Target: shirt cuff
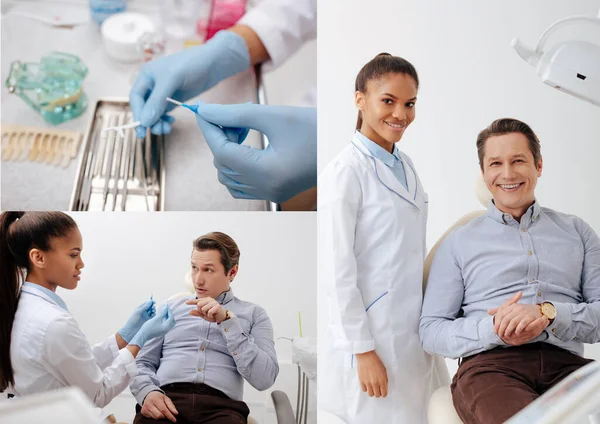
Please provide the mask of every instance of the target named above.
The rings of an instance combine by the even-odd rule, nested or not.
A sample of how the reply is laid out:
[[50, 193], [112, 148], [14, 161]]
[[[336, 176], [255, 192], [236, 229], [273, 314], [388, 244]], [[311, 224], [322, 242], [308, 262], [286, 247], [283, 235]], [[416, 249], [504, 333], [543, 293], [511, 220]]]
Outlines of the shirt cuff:
[[568, 334], [568, 330], [572, 323], [572, 313], [568, 303], [552, 302], [556, 310], [556, 316], [553, 322], [548, 326], [547, 331], [549, 331], [558, 338], [565, 341], [570, 340], [570, 336]]
[[234, 315], [229, 319], [221, 322], [218, 326], [223, 336], [227, 341], [231, 341], [236, 339], [244, 334], [241, 325], [237, 316]]
[[494, 316], [487, 316], [479, 321], [477, 330], [478, 332], [478, 336], [483, 348], [485, 351], [490, 350], [498, 346], [506, 346], [507, 344], [493, 331], [494, 325]]
[[145, 399], [148, 394], [154, 391], [158, 391], [163, 394], [165, 394], [165, 392], [158, 387], [152, 384], [149, 384], [142, 389], [138, 391], [137, 395], [135, 396], [137, 403], [141, 406], [142, 406]]
[[119, 357], [125, 367], [127, 372], [132, 379], [136, 377], [139, 373], [134, 356], [132, 354], [127, 348], [124, 348], [119, 351]]
[[359, 354], [375, 350], [375, 341], [373, 340], [367, 340], [369, 341], [351, 342], [351, 347], [353, 355], [354, 354]]

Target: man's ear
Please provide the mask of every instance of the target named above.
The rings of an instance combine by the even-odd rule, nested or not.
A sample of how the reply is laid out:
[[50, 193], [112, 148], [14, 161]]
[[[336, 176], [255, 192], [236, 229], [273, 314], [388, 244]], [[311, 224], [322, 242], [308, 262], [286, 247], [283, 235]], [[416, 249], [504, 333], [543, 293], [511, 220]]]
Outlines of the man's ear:
[[230, 281], [234, 281], [233, 280], [237, 274], [239, 267], [239, 265], [234, 265], [230, 270], [228, 274], [228, 276], [230, 279]]

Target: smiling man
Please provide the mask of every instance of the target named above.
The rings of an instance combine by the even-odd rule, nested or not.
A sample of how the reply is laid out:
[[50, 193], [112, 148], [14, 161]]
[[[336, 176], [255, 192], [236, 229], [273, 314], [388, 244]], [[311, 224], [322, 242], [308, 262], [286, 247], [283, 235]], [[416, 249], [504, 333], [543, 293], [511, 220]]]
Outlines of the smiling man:
[[484, 180], [493, 197], [486, 214], [455, 230], [441, 244], [431, 266], [420, 322], [420, 335], [425, 351], [462, 360], [451, 386], [454, 405], [463, 423], [502, 423], [541, 395], [569, 374], [592, 360], [583, 358], [583, 343], [597, 343], [600, 339], [600, 239], [590, 226], [580, 218], [542, 207], [535, 198], [534, 191], [543, 166], [538, 138], [527, 124], [513, 119], [499, 119], [481, 132], [477, 140], [478, 156]]
[[230, 286], [238, 271], [240, 252], [234, 240], [226, 234], [214, 231], [195, 240], [191, 258], [191, 275], [196, 294], [166, 302], [171, 308], [176, 320], [175, 327], [163, 338], [157, 338], [146, 344], [137, 357], [139, 375], [131, 383], [131, 390], [139, 405], [134, 424], [161, 422], [227, 424], [246, 423], [249, 412], [247, 405], [242, 401], [244, 380], [259, 390], [265, 390], [273, 386], [279, 370], [275, 349], [272, 324], [264, 309], [251, 303], [243, 301], [234, 296]]

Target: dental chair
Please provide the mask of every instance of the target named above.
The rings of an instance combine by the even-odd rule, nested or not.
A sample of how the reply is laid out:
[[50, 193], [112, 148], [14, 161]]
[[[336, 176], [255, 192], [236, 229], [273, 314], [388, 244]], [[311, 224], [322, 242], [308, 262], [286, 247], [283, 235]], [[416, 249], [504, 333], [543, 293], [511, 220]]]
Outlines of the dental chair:
[[[465, 225], [474, 219], [485, 214], [492, 196], [480, 175], [476, 182], [475, 192], [478, 199], [485, 209], [470, 212], [466, 214], [454, 223], [439, 239], [429, 252], [424, 263], [423, 286], [423, 293], [425, 290], [430, 269], [435, 253], [447, 235], [457, 228]], [[432, 394], [428, 407], [428, 420], [429, 424], [463, 424], [454, 407], [451, 392], [449, 385], [438, 389]]]

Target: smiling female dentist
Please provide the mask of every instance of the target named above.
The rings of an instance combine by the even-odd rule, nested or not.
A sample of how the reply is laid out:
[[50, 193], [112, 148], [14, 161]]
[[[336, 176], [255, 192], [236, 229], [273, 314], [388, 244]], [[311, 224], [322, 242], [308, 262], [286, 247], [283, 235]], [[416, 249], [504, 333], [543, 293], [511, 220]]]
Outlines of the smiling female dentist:
[[418, 324], [422, 302], [423, 264], [426, 252], [425, 240], [428, 200], [410, 159], [395, 146], [415, 117], [415, 106], [419, 81], [415, 68], [404, 59], [383, 52], [365, 65], [356, 77], [355, 100], [359, 113], [357, 128], [351, 143], [324, 169], [319, 182], [319, 222], [328, 296], [329, 320], [327, 343], [319, 364], [319, 408], [338, 416], [349, 424], [362, 423], [426, 423], [427, 403], [432, 392], [443, 384], [448, 384], [448, 373], [442, 359], [430, 356], [422, 350], [418, 334]]
[[[132, 377], [137, 375], [136, 356], [145, 342], [155, 337], [162, 337], [176, 323], [168, 307], [156, 315], [153, 300], [145, 302], [136, 309], [123, 328], [103, 343], [91, 347], [63, 300], [55, 293], [57, 286], [71, 291], [76, 288], [84, 265], [81, 258], [82, 238], [75, 222], [70, 216], [59, 212], [4, 212], [0, 216], [0, 389], [16, 397], [71, 386], [78, 386], [98, 408], [102, 408], [127, 387]], [[90, 308], [93, 313], [110, 313], [105, 304]]]

